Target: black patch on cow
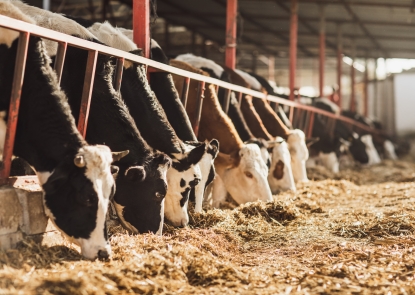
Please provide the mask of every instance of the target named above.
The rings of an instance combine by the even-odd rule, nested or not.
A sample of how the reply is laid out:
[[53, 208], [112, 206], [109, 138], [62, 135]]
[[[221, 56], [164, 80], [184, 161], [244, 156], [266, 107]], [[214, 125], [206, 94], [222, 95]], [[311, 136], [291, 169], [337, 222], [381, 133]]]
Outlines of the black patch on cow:
[[189, 199], [189, 195], [191, 190], [190, 188], [186, 188], [181, 194], [182, 195], [182, 199], [180, 201], [180, 206], [183, 207]]
[[184, 187], [186, 185], [186, 181], [183, 179], [181, 179], [180, 184], [181, 187]]
[[277, 179], [279, 180], [283, 178], [284, 174], [284, 167], [285, 165], [280, 159], [277, 163], [273, 172], [273, 176]]
[[169, 63], [169, 59], [168, 58], [160, 47], [152, 47], [151, 50], [151, 59], [162, 63], [167, 64]]
[[214, 166], [212, 166], [209, 172], [208, 178], [207, 179], [205, 187], [206, 186], [208, 185], [214, 180], [215, 176], [215, 171]]
[[215, 159], [219, 151], [219, 141], [215, 139], [212, 139], [209, 143], [208, 148], [207, 146], [207, 151], [212, 157], [212, 159]]

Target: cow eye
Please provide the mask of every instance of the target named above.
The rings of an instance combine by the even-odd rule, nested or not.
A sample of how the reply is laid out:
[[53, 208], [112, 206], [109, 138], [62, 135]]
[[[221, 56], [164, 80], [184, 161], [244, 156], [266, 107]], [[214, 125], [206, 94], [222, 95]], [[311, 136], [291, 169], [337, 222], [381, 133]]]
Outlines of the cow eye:
[[252, 173], [251, 173], [247, 171], [245, 172], [244, 172], [247, 177], [249, 178], [253, 178], [253, 177]]
[[159, 192], [156, 192], [156, 197], [158, 200], [162, 200], [165, 196], [165, 195]]

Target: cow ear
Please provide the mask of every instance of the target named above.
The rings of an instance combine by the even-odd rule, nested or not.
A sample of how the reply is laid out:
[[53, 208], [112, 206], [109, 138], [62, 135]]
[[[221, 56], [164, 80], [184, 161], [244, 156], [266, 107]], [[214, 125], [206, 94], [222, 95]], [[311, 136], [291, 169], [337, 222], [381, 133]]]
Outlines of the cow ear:
[[154, 158], [154, 162], [158, 165], [162, 166], [166, 166], [167, 165], [169, 169], [170, 168], [172, 164], [172, 161], [166, 154], [162, 153], [158, 153]]
[[319, 137], [315, 137], [315, 138], [306, 139], [306, 145], [308, 148], [319, 141], [320, 139]]
[[216, 157], [219, 151], [219, 141], [215, 139], [213, 139], [209, 142], [208, 151], [212, 156], [213, 158], [217, 158]]
[[146, 175], [146, 174], [145, 170], [143, 166], [134, 166], [129, 168], [125, 171], [125, 175], [128, 180], [133, 181], [142, 181], [145, 179]]
[[111, 172], [111, 174], [114, 176], [112, 177], [116, 177], [117, 176], [119, 171], [119, 167], [114, 165], [112, 165], [110, 166]]
[[43, 189], [46, 193], [56, 193], [61, 186], [66, 180], [68, 178], [68, 174], [65, 170], [60, 168], [61, 167], [56, 167], [46, 182], [42, 185]]
[[116, 162], [120, 160], [124, 157], [129, 154], [129, 150], [125, 150], [125, 151], [116, 152], [112, 152], [113, 162]]
[[266, 141], [267, 147], [267, 148], [271, 149], [280, 144], [284, 142], [284, 139], [282, 138], [278, 138], [278, 139], [270, 141]]
[[186, 161], [189, 165], [193, 165], [199, 162], [206, 151], [206, 143], [203, 143], [196, 147], [190, 151], [185, 159], [186, 159]]

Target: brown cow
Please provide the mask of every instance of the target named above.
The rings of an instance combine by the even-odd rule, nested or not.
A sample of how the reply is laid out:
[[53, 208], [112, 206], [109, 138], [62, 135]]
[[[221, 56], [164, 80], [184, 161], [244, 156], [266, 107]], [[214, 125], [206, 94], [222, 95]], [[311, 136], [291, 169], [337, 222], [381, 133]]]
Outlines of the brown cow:
[[[258, 146], [254, 144], [244, 144], [240, 138], [232, 122], [222, 110], [217, 97], [214, 85], [208, 84], [206, 87], [199, 129], [198, 139], [218, 139], [220, 143], [219, 148], [220, 152], [215, 161], [217, 176], [214, 181], [213, 194], [213, 204], [216, 208], [225, 200], [227, 192], [231, 195], [236, 202], [240, 204], [252, 201], [259, 200], [268, 201], [272, 200], [272, 195], [267, 180], [268, 170], [263, 160]], [[189, 87], [188, 101], [186, 109], [190, 118], [194, 118], [196, 110], [197, 98], [197, 81], [192, 80]], [[170, 64], [175, 67], [208, 76], [208, 74], [183, 62], [172, 60]], [[173, 77], [178, 93], [182, 93], [183, 82], [184, 78], [173, 74]]]

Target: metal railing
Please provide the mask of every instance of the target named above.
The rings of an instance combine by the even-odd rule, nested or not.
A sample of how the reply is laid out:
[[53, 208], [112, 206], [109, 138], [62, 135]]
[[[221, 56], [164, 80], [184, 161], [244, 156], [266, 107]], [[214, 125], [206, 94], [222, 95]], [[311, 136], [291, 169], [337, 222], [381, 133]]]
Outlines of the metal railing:
[[[0, 170], [0, 184], [6, 183], [10, 175], [10, 170], [19, 111], [20, 97], [23, 81], [29, 37], [32, 35], [58, 42], [58, 48], [54, 66], [60, 83], [67, 47], [71, 46], [87, 50], [88, 56], [82, 96], [81, 108], [78, 123], [78, 129], [85, 138], [86, 133], [97, 58], [98, 54], [104, 54], [117, 58], [114, 83], [114, 88], [119, 92], [121, 84], [124, 64], [125, 60], [140, 64], [146, 65], [150, 71], [163, 71], [185, 77], [181, 97], [182, 101], [185, 107], [189, 90], [190, 79], [198, 80], [198, 100], [196, 113], [193, 118], [189, 118], [196, 135], [199, 127], [205, 83], [216, 85], [216, 91], [221, 87], [227, 89], [228, 98], [231, 90], [238, 93], [238, 99], [240, 103], [243, 94], [265, 99], [290, 108], [289, 115], [290, 122], [295, 122], [294, 126], [305, 131], [307, 137], [311, 137], [314, 119], [316, 114], [324, 115], [329, 122], [328, 126], [333, 130], [336, 119], [342, 121], [353, 127], [372, 133], [379, 133], [381, 132], [351, 119], [310, 106], [302, 104], [275, 96], [269, 95], [243, 87], [198, 74], [189, 72], [117, 49], [88, 41], [31, 24], [0, 15], [0, 27], [6, 28], [20, 32], [18, 48], [9, 111], [5, 143], [3, 154], [3, 165]], [[228, 108], [229, 100], [225, 100], [223, 108], [226, 112]]]

